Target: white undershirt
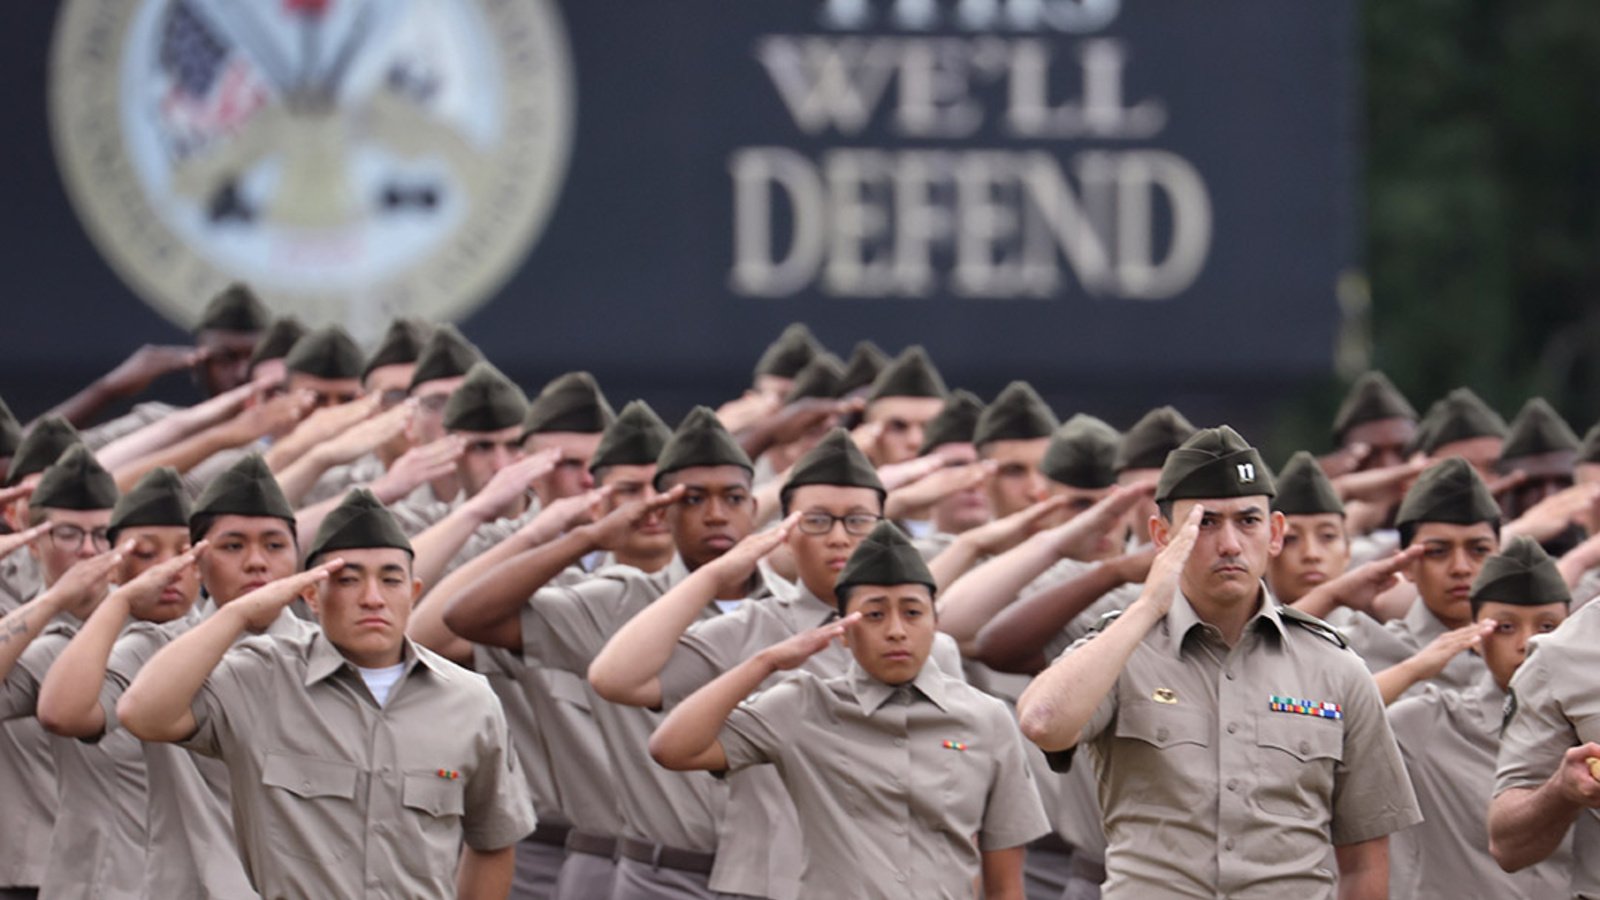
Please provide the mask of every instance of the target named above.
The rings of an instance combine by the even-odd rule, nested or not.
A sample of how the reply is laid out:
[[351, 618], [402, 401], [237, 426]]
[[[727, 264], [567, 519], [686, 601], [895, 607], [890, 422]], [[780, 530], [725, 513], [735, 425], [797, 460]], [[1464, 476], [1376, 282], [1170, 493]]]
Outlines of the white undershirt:
[[405, 666], [404, 662], [389, 667], [377, 668], [356, 667], [368, 689], [380, 706], [384, 706], [392, 689], [402, 676]]
[[727, 614], [733, 612], [745, 601], [741, 600], [728, 600], [716, 599], [714, 602], [722, 614]]

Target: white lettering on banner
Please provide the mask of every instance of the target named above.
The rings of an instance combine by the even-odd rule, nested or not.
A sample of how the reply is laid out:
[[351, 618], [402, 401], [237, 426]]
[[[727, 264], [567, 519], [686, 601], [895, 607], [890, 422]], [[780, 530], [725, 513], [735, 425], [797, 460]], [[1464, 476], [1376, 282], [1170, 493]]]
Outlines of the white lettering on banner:
[[[889, 0], [887, 21], [897, 27], [907, 29], [929, 29], [946, 25], [974, 31], [1009, 29], [1024, 31], [1049, 29], [1074, 34], [1092, 33], [1109, 25], [1121, 11], [1121, 0], [952, 0]], [[874, 0], [823, 0], [819, 20], [824, 27], [842, 30], [860, 29], [881, 24]]]

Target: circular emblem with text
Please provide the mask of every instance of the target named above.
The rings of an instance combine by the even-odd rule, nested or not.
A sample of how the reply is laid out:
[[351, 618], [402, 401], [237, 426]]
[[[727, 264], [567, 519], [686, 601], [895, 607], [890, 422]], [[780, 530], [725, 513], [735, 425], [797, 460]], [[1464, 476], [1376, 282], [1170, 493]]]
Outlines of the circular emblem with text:
[[392, 314], [457, 319], [502, 285], [537, 240], [554, 207], [568, 161], [573, 124], [573, 75], [564, 27], [554, 0], [67, 0], [60, 14], [51, 58], [50, 109], [54, 143], [69, 195], [95, 243], [126, 282], [170, 319], [190, 325], [212, 293], [229, 281], [245, 280], [281, 312], [315, 323], [338, 322], [370, 335]]

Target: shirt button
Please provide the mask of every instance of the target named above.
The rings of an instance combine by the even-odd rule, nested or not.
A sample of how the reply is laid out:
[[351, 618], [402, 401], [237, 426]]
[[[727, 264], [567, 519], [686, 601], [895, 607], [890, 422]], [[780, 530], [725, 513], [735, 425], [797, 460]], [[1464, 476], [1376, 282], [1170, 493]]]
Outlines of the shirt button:
[[1163, 741], [1167, 740], [1169, 736], [1169, 730], [1164, 727], [1158, 729], [1157, 735], [1157, 739]]
[[1304, 741], [1299, 743], [1299, 750], [1302, 755], [1308, 755], [1310, 751], [1309, 743]]
[[1230, 838], [1225, 840], [1224, 845], [1224, 849], [1228, 851], [1233, 851], [1235, 844], [1234, 839]]
[[896, 738], [894, 741], [894, 746], [899, 747], [904, 747], [906, 744], [906, 740], [902, 738]]
[[1226, 727], [1227, 733], [1231, 734], [1235, 734], [1238, 729], [1237, 723], [1229, 723]]
[[1226, 679], [1231, 680], [1235, 680], [1236, 676], [1233, 671], [1230, 670], [1225, 672]]
[[899, 882], [903, 883], [907, 881], [907, 876], [906, 872], [902, 871], [898, 871], [896, 874], [896, 878]]
[[1226, 786], [1229, 791], [1237, 791], [1238, 787], [1238, 783], [1237, 779], [1229, 779]]

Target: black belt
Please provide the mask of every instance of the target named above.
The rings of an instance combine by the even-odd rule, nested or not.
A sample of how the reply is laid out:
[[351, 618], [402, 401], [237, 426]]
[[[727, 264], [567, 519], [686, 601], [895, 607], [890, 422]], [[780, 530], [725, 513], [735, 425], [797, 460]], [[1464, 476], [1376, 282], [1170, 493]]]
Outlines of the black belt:
[[1072, 877], [1079, 878], [1096, 885], [1102, 884], [1106, 878], [1106, 871], [1103, 864], [1079, 854], [1074, 854], [1068, 866], [1069, 872]]
[[539, 822], [533, 832], [524, 839], [526, 840], [565, 848], [566, 841], [571, 830], [570, 826], [559, 824]]
[[611, 836], [581, 831], [573, 827], [566, 836], [565, 847], [570, 852], [587, 854], [608, 859], [614, 859], [617, 851], [617, 839]]
[[1027, 846], [1030, 851], [1035, 850], [1063, 855], [1071, 855], [1075, 852], [1073, 847], [1056, 833], [1052, 831], [1044, 836], [1037, 839]]
[[618, 839], [621, 857], [650, 865], [654, 868], [665, 868], [692, 873], [710, 875], [715, 858], [715, 854], [686, 850], [623, 837]]

